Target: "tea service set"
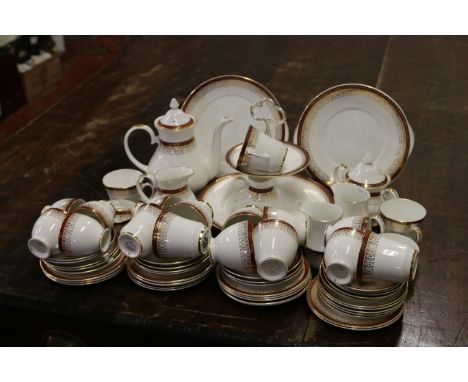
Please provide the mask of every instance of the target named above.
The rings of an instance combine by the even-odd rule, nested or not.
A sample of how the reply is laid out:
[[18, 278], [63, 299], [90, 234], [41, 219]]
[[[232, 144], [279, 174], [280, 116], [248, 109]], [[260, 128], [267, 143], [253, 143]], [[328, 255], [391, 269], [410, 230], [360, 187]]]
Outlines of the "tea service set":
[[[230, 75], [212, 78], [194, 89], [180, 108], [176, 99], [171, 100], [169, 110], [154, 121], [158, 136], [150, 126], [136, 124], [125, 133], [124, 150], [137, 169], [119, 169], [106, 174], [102, 181], [110, 200], [87, 201], [71, 198], [58, 201], [43, 209], [33, 228], [28, 245], [30, 252], [39, 258], [43, 272], [50, 280], [69, 285], [83, 285], [100, 282], [116, 275], [126, 266], [131, 281], [150, 290], [169, 291], [184, 289], [200, 283], [215, 269], [220, 289], [230, 298], [246, 305], [267, 306], [287, 303], [306, 293], [309, 307], [322, 320], [336, 326], [354, 330], [373, 330], [389, 325], [401, 317], [408, 287], [416, 274], [425, 208], [417, 202], [399, 197], [397, 191], [389, 187], [401, 172], [414, 146], [414, 134], [402, 110], [394, 100], [376, 88], [359, 84], [342, 84], [326, 90], [314, 98], [303, 112], [292, 143], [287, 141], [289, 133], [285, 112], [273, 95], [262, 85], [245, 77]], [[130, 148], [130, 136], [137, 130], [146, 131], [156, 149], [148, 165], [141, 163]], [[304, 249], [324, 254], [318, 275], [314, 280]], [[309, 177], [297, 175], [305, 169]]]

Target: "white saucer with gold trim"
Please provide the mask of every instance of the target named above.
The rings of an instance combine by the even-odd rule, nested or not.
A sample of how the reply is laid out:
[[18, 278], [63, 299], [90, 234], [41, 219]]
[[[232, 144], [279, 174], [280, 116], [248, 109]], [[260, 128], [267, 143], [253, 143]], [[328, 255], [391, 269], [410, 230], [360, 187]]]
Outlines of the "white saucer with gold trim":
[[220, 229], [224, 226], [225, 221], [236, 211], [244, 207], [251, 205], [255, 205], [259, 207], [267, 206], [279, 208], [295, 215], [301, 216], [300, 208], [303, 204], [311, 202], [329, 202], [333, 203], [333, 196], [329, 188], [314, 180], [297, 175], [290, 175], [277, 177], [266, 182], [254, 182], [245, 175], [238, 173], [229, 175], [216, 179], [207, 185], [199, 194], [199, 199], [207, 201], [212, 206], [214, 213], [213, 225]]
[[[252, 169], [245, 168], [241, 171], [244, 174], [256, 177], [260, 177], [269, 178], [295, 174], [306, 168], [309, 162], [310, 157], [306, 150], [294, 144], [283, 142], [287, 149], [286, 155], [280, 171], [276, 172], [263, 172]], [[226, 162], [234, 169], [236, 168], [243, 144], [238, 144], [229, 150], [226, 155]]]
[[351, 168], [358, 164], [367, 152], [374, 159], [376, 165], [393, 180], [400, 174], [405, 165], [414, 141], [414, 136], [404, 113], [398, 104], [387, 94], [371, 86], [360, 84], [341, 84], [328, 89], [316, 96], [307, 106], [301, 116], [298, 126], [297, 143], [309, 152], [311, 159], [308, 170], [322, 181], [331, 184], [333, 180], [333, 169], [342, 164]]

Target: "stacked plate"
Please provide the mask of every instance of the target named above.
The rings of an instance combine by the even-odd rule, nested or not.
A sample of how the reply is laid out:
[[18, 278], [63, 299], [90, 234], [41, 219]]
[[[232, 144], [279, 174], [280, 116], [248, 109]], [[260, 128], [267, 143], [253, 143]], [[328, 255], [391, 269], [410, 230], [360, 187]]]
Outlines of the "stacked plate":
[[209, 254], [196, 258], [176, 258], [170, 259], [160, 258], [152, 255], [142, 258], [133, 259], [128, 261], [127, 270], [130, 279], [138, 285], [148, 289], [160, 291], [173, 291], [188, 288], [197, 284], [207, 278], [214, 267]]
[[307, 293], [308, 304], [314, 313], [322, 320], [332, 325], [342, 328], [356, 330], [372, 330], [385, 327], [395, 322], [402, 316], [408, 289], [408, 283], [391, 283], [382, 281], [362, 282], [356, 282], [347, 286], [337, 285], [330, 281], [327, 277], [322, 264], [317, 277], [313, 279]]
[[87, 285], [99, 283], [109, 279], [117, 275], [126, 266], [126, 258], [120, 251], [117, 245], [115, 236], [108, 252], [92, 254], [87, 256], [79, 257], [73, 257], [61, 254], [49, 257], [45, 260], [40, 260], [40, 265], [42, 270], [46, 277], [55, 282], [67, 285]]
[[254, 274], [239, 273], [219, 265], [217, 268], [217, 276], [218, 282], [222, 290], [227, 296], [236, 301], [248, 305], [260, 306], [279, 305], [294, 300], [299, 297], [306, 291], [311, 279], [311, 275], [309, 263], [303, 256], [300, 250], [297, 256], [290, 268], [287, 275], [281, 280], [274, 282], [270, 282], [263, 279]]

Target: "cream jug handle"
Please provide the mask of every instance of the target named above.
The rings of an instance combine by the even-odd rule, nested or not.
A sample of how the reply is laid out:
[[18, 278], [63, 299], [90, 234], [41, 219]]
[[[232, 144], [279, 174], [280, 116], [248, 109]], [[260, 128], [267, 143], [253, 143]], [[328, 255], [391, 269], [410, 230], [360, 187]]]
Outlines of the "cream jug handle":
[[[139, 194], [141, 200], [148, 203], [153, 196], [155, 187], [154, 181], [154, 177], [152, 175], [144, 174], [143, 174], [139, 176], [139, 177], [136, 184], [138, 194]], [[149, 198], [145, 193], [143, 189], [147, 187], [151, 188], [151, 195]]]
[[382, 190], [380, 194], [381, 200], [384, 201], [392, 199], [396, 199], [399, 198], [399, 194], [398, 193], [395, 189], [391, 188], [387, 188], [383, 190]]
[[342, 164], [337, 166], [336, 166], [333, 173], [333, 176], [335, 183], [341, 182], [345, 182], [345, 173], [348, 169], [348, 167], [346, 165]]
[[147, 173], [147, 165], [145, 165], [136, 159], [130, 150], [128, 141], [131, 134], [132, 133], [137, 130], [141, 130], [145, 131], [150, 135], [151, 139], [151, 145], [159, 144], [159, 137], [155, 135], [154, 131], [150, 127], [146, 125], [140, 124], [141, 125], [136, 125], [130, 128], [125, 135], [124, 140], [124, 145], [125, 151], [127, 155], [130, 160], [137, 168], [146, 173]]
[[380, 232], [378, 233], [384, 233], [385, 231], [385, 224], [382, 218], [378, 215], [374, 215], [369, 217], [370, 221], [371, 219], [371, 227], [370, 227], [372, 230], [372, 222], [375, 221], [379, 227]]

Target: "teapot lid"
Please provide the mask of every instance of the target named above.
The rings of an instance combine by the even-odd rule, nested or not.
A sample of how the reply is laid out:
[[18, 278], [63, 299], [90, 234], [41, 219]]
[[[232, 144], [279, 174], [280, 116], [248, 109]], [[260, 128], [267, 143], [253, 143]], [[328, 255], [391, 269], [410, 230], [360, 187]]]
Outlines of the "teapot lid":
[[192, 126], [196, 119], [192, 116], [179, 109], [179, 104], [175, 98], [172, 98], [170, 105], [170, 109], [166, 113], [166, 114], [156, 119], [155, 123], [157, 128], [158, 127], [173, 129], [180, 129]]
[[163, 192], [174, 191], [178, 191], [185, 188], [187, 185], [187, 179], [194, 174], [193, 169], [186, 167], [174, 167], [170, 168], [166, 168], [162, 169], [155, 173], [154, 177], [156, 181], [158, 189]]
[[388, 176], [385, 174], [377, 167], [372, 159], [371, 154], [367, 153], [359, 164], [353, 168], [347, 173], [348, 177], [351, 181], [367, 188], [372, 187], [382, 186], [388, 182]]

